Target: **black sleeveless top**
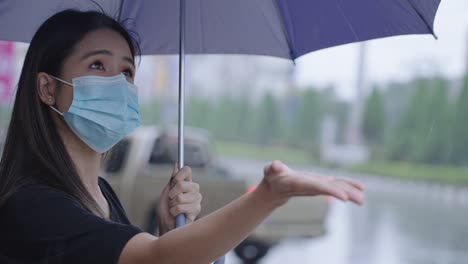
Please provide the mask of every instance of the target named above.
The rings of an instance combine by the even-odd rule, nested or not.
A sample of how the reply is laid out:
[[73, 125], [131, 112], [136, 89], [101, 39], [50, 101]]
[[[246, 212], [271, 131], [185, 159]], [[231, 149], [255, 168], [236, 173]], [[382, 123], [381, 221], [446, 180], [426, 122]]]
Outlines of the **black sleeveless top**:
[[67, 193], [48, 187], [38, 185], [25, 187], [13, 195], [0, 210], [0, 263], [23, 263], [52, 264], [65, 263], [69, 264], [88, 263], [99, 263], [106, 264], [117, 263], [120, 255], [127, 242], [134, 236], [143, 231], [138, 227], [131, 225], [120, 202], [110, 186], [103, 178], [99, 178], [99, 186], [110, 207], [110, 220], [103, 219], [85, 210]]

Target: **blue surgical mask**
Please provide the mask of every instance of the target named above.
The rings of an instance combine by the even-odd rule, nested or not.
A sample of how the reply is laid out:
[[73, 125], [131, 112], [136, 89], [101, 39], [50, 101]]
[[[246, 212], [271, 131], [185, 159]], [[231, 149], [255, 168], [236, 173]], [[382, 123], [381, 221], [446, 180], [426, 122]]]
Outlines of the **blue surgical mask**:
[[103, 153], [107, 151], [124, 137], [137, 128], [140, 124], [137, 90], [136, 86], [128, 82], [123, 74], [111, 77], [95, 76], [85, 76], [73, 78], [71, 83], [65, 81], [52, 75], [52, 77], [61, 82], [73, 86], [73, 101], [68, 111], [62, 113], [54, 107], [50, 106], [53, 110], [62, 115], [65, 121], [73, 132], [92, 149], [99, 153]]

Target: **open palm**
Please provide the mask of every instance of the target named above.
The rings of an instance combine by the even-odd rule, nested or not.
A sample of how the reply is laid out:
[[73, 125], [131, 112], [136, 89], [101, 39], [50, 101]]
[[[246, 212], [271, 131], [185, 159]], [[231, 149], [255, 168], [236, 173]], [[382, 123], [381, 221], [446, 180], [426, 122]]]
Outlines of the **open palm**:
[[328, 195], [332, 196], [344, 201], [351, 201], [357, 204], [362, 205], [364, 201], [364, 186], [360, 183], [351, 179], [327, 176], [320, 176], [313, 173], [293, 170], [286, 165], [279, 161], [274, 161], [265, 167], [264, 172], [264, 181], [267, 185], [270, 191], [273, 193], [286, 198], [297, 196], [305, 196]]

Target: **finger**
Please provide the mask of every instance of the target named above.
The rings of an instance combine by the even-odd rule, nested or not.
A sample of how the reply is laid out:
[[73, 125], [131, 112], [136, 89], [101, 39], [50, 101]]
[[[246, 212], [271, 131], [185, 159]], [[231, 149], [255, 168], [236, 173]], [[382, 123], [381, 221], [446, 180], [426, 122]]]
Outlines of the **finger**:
[[192, 175], [191, 168], [187, 166], [184, 166], [174, 177], [174, 181], [178, 182], [181, 181], [192, 181]]
[[363, 191], [364, 189], [365, 188], [363, 184], [355, 180], [348, 178], [346, 178], [342, 177], [344, 178], [338, 178], [343, 181], [344, 181], [349, 184], [355, 188], [359, 189], [359, 190]]
[[276, 160], [274, 160], [271, 165], [270, 172], [275, 173], [277, 173], [281, 171], [282, 169], [282, 163], [280, 161]]
[[342, 201], [348, 201], [349, 199], [349, 197], [346, 191], [336, 186], [323, 186], [322, 189], [322, 195], [329, 195], [338, 199]]
[[[354, 194], [353, 198], [361, 200], [362, 194], [363, 189], [364, 191], [364, 186], [360, 183], [352, 179], [343, 177], [337, 178], [333, 176], [318, 176], [327, 181], [332, 186], [338, 184], [341, 190], [334, 188], [325, 189], [325, 191], [332, 192], [335, 197], [345, 201], [351, 200], [350, 194]], [[311, 177], [317, 177], [317, 175], [311, 173], [305, 172], [305, 174]], [[342, 194], [345, 193], [345, 195]]]
[[364, 194], [362, 191], [362, 190], [356, 188], [345, 181], [341, 179], [339, 180], [337, 180], [336, 185], [340, 186], [341, 189], [345, 191], [349, 198], [349, 200], [357, 204], [362, 205], [364, 201]]
[[173, 198], [175, 199], [170, 199], [169, 204], [170, 207], [177, 206], [175, 205], [182, 204], [200, 204], [202, 199], [202, 195], [200, 193], [194, 192], [190, 192], [192, 193], [180, 193]]
[[363, 191], [356, 188], [350, 186], [350, 187], [347, 191], [348, 197], [349, 195], [349, 200], [359, 205], [363, 205], [365, 198], [364, 192]]
[[272, 172], [277, 173], [291, 173], [293, 170], [286, 165], [286, 164], [279, 160], [274, 160], [272, 163]]
[[171, 188], [173, 187], [175, 183], [174, 179], [179, 170], [178, 166], [178, 162], [176, 161], [173, 165], [173, 169], [171, 175], [169, 183], [170, 183]]
[[202, 208], [201, 210], [201, 206], [197, 206], [199, 207], [193, 208], [195, 209], [194, 212], [188, 213], [186, 213], [187, 223], [189, 223], [194, 222], [196, 218], [200, 215]]
[[189, 224], [194, 222], [199, 213], [197, 214], [186, 214], [186, 224]]
[[178, 166], [178, 162], [175, 162], [173, 165], [172, 177], [173, 176], [175, 176], [179, 170]]
[[175, 217], [176, 216], [180, 214], [185, 214], [186, 216], [193, 215], [198, 215], [198, 214], [201, 210], [201, 206], [199, 205], [185, 204], [181, 204], [170, 208], [170, 211], [171, 215]]
[[166, 197], [168, 195], [169, 191], [171, 188], [171, 182], [169, 182], [164, 188], [160, 195], [160, 197]]
[[264, 166], [264, 170], [262, 171], [264, 171], [264, 175], [267, 175], [268, 174], [270, 170], [271, 164], [267, 164], [269, 165]]
[[352, 189], [354, 190], [348, 192], [349, 200], [355, 203], [355, 204], [362, 205], [364, 204], [364, 193], [361, 192], [356, 189]]
[[169, 192], [169, 197], [170, 199], [174, 199], [178, 194], [183, 193], [189, 193], [193, 192], [198, 193], [200, 189], [199, 184], [192, 182], [182, 181], [178, 181]]
[[292, 191], [294, 195], [305, 196], [325, 195], [329, 195], [344, 201], [348, 201], [348, 197], [345, 191], [338, 186], [335, 181], [331, 181], [324, 177], [298, 171], [296, 171], [288, 175], [286, 182], [289, 187], [288, 189]]
[[279, 174], [292, 172], [292, 170], [286, 165], [282, 162], [278, 160], [273, 160], [270, 164], [264, 167], [264, 175], [273, 174]]

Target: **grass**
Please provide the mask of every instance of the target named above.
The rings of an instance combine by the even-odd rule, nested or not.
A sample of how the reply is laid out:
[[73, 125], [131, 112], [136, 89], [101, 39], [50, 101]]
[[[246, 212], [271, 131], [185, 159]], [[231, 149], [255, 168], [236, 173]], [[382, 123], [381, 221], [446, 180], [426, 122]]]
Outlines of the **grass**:
[[427, 181], [445, 183], [459, 185], [464, 185], [468, 186], [468, 168], [466, 167], [447, 166], [416, 164], [399, 162], [373, 162], [364, 165], [360, 165], [349, 168], [352, 171], [372, 174], [384, 176], [389, 176], [402, 179], [411, 180]]
[[223, 142], [217, 141], [216, 146], [217, 151], [220, 155], [225, 156], [257, 160], [275, 160], [273, 159], [281, 160], [287, 163], [292, 164], [299, 165], [303, 165], [315, 163], [309, 153], [303, 150], [293, 149], [288, 148], [280, 146], [263, 146], [251, 144], [241, 143]]
[[[371, 162], [367, 164], [344, 168], [350, 171], [397, 178], [405, 180], [414, 180], [436, 182], [468, 186], [468, 167], [445, 166], [441, 166], [418, 164], [399, 162]], [[325, 166], [312, 158], [310, 154], [303, 150], [293, 149], [280, 146], [262, 146], [251, 144], [217, 141], [217, 150], [220, 155], [224, 156], [257, 160], [269, 160], [278, 159], [293, 165], [313, 165]]]

